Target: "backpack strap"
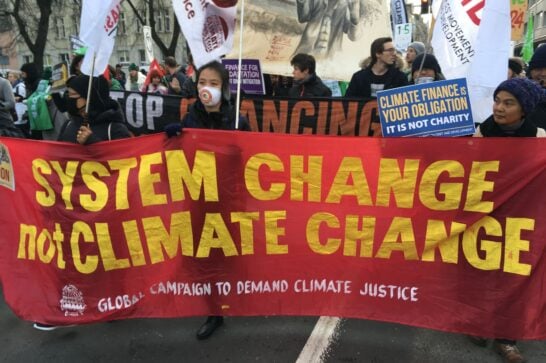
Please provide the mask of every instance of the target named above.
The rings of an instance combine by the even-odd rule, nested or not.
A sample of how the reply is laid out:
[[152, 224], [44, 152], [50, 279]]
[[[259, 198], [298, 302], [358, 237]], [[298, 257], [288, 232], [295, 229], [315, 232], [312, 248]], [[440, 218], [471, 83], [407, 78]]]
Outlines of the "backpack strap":
[[111, 137], [111, 132], [112, 122], [110, 122], [108, 128], [108, 140], [112, 141], [110, 140], [112, 140]]

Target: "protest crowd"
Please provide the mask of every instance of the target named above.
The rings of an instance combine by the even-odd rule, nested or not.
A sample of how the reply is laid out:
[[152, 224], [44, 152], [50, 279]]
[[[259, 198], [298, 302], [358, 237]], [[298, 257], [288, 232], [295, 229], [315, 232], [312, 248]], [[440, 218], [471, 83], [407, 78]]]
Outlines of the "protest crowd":
[[[204, 129], [238, 131], [254, 131], [246, 117], [236, 112], [240, 101], [230, 88], [230, 76], [220, 59], [195, 64], [190, 43], [188, 59], [175, 59], [172, 55], [153, 62], [148, 70], [141, 70], [134, 61], [125, 70], [122, 64], [108, 64], [100, 75], [90, 76], [88, 70], [82, 71], [82, 63], [87, 55], [85, 49], [72, 55], [68, 79], [59, 91], [52, 91], [51, 68], [40, 69], [33, 63], [22, 64], [19, 71], [11, 71], [0, 79], [0, 136], [8, 138], [22, 138], [87, 145], [120, 139], [135, 138], [141, 136], [129, 127], [123, 106], [111, 95], [116, 92], [191, 100], [188, 111], [183, 118], [165, 116], [167, 120], [162, 128], [149, 133], [162, 133], [170, 138], [177, 138], [187, 129]], [[370, 40], [370, 49], [360, 49], [361, 59], [356, 59], [351, 78], [340, 90], [323, 81], [318, 69], [322, 58], [305, 53], [293, 54], [287, 63], [285, 74], [264, 74], [264, 96], [271, 99], [334, 100], [376, 100], [386, 91], [408, 86], [423, 87], [450, 80], [442, 71], [448, 67], [437, 57], [429, 42], [412, 41], [403, 51], [397, 48], [393, 37], [387, 35]], [[538, 46], [528, 63], [519, 57], [506, 57], [506, 78], [497, 84], [491, 98], [493, 102], [487, 118], [474, 121], [475, 131], [462, 136], [487, 137], [546, 137], [546, 83], [543, 76], [546, 72], [546, 46]], [[513, 339], [497, 336], [492, 346], [506, 362], [524, 362], [525, 358]], [[225, 322], [221, 315], [210, 315], [197, 332], [197, 339], [207, 339]], [[63, 326], [37, 321], [33, 327], [45, 331], [53, 330]], [[469, 334], [469, 342], [482, 346], [487, 345], [487, 338]], [[385, 137], [386, 128], [372, 134], [378, 137]], [[242, 89], [238, 91], [242, 101], [247, 96]]]

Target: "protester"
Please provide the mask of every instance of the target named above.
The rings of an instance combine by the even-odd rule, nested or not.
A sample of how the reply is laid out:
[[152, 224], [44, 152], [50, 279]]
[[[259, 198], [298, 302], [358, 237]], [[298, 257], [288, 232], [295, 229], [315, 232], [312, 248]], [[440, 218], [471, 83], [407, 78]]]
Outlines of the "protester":
[[15, 106], [15, 100], [14, 96], [10, 82], [6, 79], [0, 77], [0, 136], [24, 137], [22, 133], [15, 127], [12, 116], [11, 111]]
[[271, 80], [272, 92], [272, 96], [277, 97], [287, 97], [291, 88], [292, 88], [293, 81], [291, 77], [287, 77], [279, 75], [270, 75]]
[[25, 85], [27, 99], [34, 92], [35, 92], [41, 79], [41, 73], [35, 63], [24, 63], [21, 68], [21, 76], [23, 80]]
[[113, 66], [109, 65], [107, 67], [108, 76], [107, 80], [109, 85], [109, 89], [113, 91], [123, 91], [124, 89], [119, 81], [115, 78], [116, 72], [115, 68]]
[[[214, 61], [203, 66], [198, 70], [197, 79], [197, 85], [198, 97], [195, 103], [190, 106], [189, 111], [184, 118], [181, 123], [174, 123], [166, 126], [165, 131], [170, 137], [180, 133], [183, 128], [193, 128], [223, 130], [236, 130], [249, 131], [250, 127], [246, 119], [240, 115], [238, 125], [236, 125], [236, 111], [234, 106], [230, 103], [231, 99], [231, 94], [229, 88], [229, 74], [220, 62]], [[205, 322], [198, 330], [196, 335], [199, 340], [205, 339], [211, 336], [217, 328], [223, 324], [224, 320], [222, 316], [209, 316]]]
[[294, 56], [291, 61], [291, 65], [293, 66], [293, 85], [288, 94], [291, 97], [331, 97], [332, 93], [330, 89], [322, 82], [319, 76], [315, 74], [316, 62], [313, 56], [307, 54], [299, 53]]
[[525, 76], [523, 60], [521, 58], [513, 57], [508, 60], [508, 75], [507, 79], [514, 78], [523, 77]]
[[[42, 78], [41, 73], [39, 69], [35, 63], [24, 63], [21, 68], [21, 76], [25, 84], [26, 96], [27, 99], [31, 97], [33, 93], [37, 90], [39, 85]], [[29, 137], [33, 139], [40, 140], [42, 139], [42, 131], [32, 130], [29, 127]]]
[[146, 78], [140, 71], [139, 73], [138, 67], [136, 64], [132, 63], [129, 66], [129, 77], [127, 80], [125, 89], [128, 91], [140, 91], [142, 88], [145, 82]]
[[112, 140], [130, 137], [131, 135], [125, 124], [124, 116], [120, 106], [117, 102], [110, 98], [109, 93], [108, 81], [102, 76], [93, 78], [88, 115], [85, 110], [88, 99], [88, 92], [89, 76], [85, 75], [81, 75], [70, 78], [67, 82], [68, 92], [67, 107], [70, 118], [63, 126], [58, 141], [63, 141], [82, 144], [83, 145], [91, 144], [102, 141]]
[[[546, 91], [546, 46], [539, 46], [535, 51], [529, 63], [527, 75], [530, 79], [537, 83]], [[546, 100], [541, 101], [533, 111], [528, 115], [527, 120], [533, 123], [538, 127], [546, 129]]]
[[[474, 137], [546, 137], [546, 132], [525, 118], [536, 107], [539, 102], [544, 101], [545, 96], [543, 90], [536, 84], [525, 78], [512, 78], [501, 83], [494, 92], [494, 96], [493, 115], [481, 124], [476, 131]], [[506, 362], [515, 363], [521, 363], [525, 361], [524, 357], [516, 346], [516, 341], [504, 339], [495, 339], [493, 347], [503, 358]], [[470, 340], [475, 344], [480, 346], [484, 346], [488, 343], [485, 338], [473, 336], [469, 336]]]
[[435, 56], [431, 54], [426, 54], [421, 54], [416, 57], [412, 65], [411, 72], [411, 79], [410, 83], [415, 84], [426, 83], [440, 80], [444, 80], [445, 78], [442, 74], [440, 66]]
[[196, 88], [197, 72], [195, 66], [193, 62], [193, 56], [189, 52], [188, 57], [189, 64], [186, 70], [186, 78], [182, 86], [181, 92], [181, 96], [185, 98], [197, 98], [197, 86]]
[[363, 98], [376, 97], [378, 91], [404, 86], [408, 84], [407, 77], [394, 65], [396, 61], [396, 50], [390, 37], [377, 38], [372, 42], [370, 51], [372, 59], [370, 65], [363, 69], [355, 73], [352, 77], [346, 92], [346, 97], [356, 97]]
[[166, 79], [168, 83], [168, 88], [169, 94], [181, 95], [182, 91], [182, 86], [185, 82], [187, 77], [185, 75], [181, 67], [177, 63], [174, 57], [170, 56], [165, 59], [165, 64], [167, 72]]
[[126, 81], [126, 75], [124, 71], [122, 69], [122, 65], [120, 64], [116, 64], [115, 69], [114, 77], [121, 85], [122, 89], [125, 89]]
[[85, 55], [83, 54], [76, 54], [72, 59], [69, 69], [69, 73], [74, 76], [77, 75], [81, 75], [82, 73], [80, 69]]
[[26, 90], [24, 82], [20, 79], [18, 74], [12, 71], [8, 73], [8, 80], [10, 81], [15, 100], [15, 113], [16, 117], [14, 121], [15, 126], [22, 130], [26, 134], [28, 134], [28, 118], [24, 116], [27, 111], [27, 107], [23, 102], [26, 98]]
[[410, 44], [406, 50], [406, 61], [407, 65], [406, 72], [408, 76], [408, 80], [410, 78], [412, 73], [411, 71], [411, 67], [417, 56], [421, 54], [425, 53], [425, 46], [423, 43], [419, 42], [412, 42], [414, 43], [410, 43]]
[[149, 72], [150, 83], [146, 88], [144, 91], [148, 93], [155, 94], [164, 95], [168, 94], [168, 88], [162, 84], [161, 85], [162, 77], [162, 76], [159, 70], [155, 69], [154, 69]]

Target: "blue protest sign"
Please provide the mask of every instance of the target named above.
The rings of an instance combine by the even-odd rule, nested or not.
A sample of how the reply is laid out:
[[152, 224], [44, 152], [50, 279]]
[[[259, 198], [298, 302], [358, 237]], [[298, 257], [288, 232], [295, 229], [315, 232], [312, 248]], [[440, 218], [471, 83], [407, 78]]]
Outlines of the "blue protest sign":
[[475, 130], [468, 93], [466, 79], [456, 79], [428, 83], [392, 89], [378, 92], [377, 98], [383, 137], [434, 136], [448, 137], [468, 135], [473, 134]]

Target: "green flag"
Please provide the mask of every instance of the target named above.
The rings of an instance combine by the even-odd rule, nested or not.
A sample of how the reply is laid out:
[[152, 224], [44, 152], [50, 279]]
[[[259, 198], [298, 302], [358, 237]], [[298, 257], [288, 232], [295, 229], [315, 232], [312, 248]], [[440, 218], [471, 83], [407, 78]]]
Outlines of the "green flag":
[[533, 43], [534, 33], [534, 20], [533, 22], [534, 16], [530, 13], [528, 24], [527, 22], [527, 27], [524, 41], [524, 45], [522, 49], [522, 57], [525, 62], [528, 63], [531, 59], [533, 55], [534, 51]]

